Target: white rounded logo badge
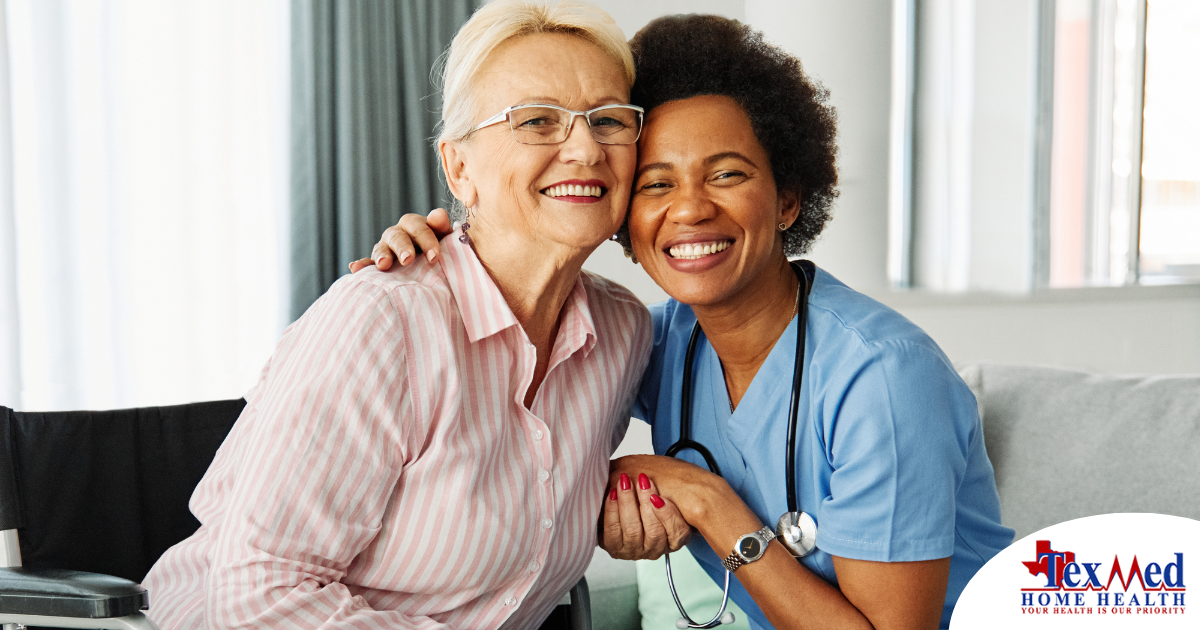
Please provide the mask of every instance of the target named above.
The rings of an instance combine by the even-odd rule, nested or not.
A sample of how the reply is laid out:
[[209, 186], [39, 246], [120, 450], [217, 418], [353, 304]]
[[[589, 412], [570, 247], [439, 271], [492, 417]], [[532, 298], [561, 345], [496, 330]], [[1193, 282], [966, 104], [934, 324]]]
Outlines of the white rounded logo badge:
[[1200, 606], [1192, 607], [1191, 585], [1200, 590], [1195, 572], [1200, 560], [1200, 521], [1175, 516], [1126, 513], [1086, 517], [1051, 526], [1020, 539], [992, 558], [969, 582], [960, 597], [951, 620], [950, 630], [1030, 628], [1200, 628]]

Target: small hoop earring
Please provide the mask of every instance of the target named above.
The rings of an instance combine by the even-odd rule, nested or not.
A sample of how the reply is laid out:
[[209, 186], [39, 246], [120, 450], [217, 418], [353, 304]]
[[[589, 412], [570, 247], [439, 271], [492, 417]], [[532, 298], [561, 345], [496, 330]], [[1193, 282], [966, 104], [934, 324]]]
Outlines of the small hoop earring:
[[778, 228], [780, 232], [786, 231], [787, 227], [786, 223], [780, 223], [778, 224]]

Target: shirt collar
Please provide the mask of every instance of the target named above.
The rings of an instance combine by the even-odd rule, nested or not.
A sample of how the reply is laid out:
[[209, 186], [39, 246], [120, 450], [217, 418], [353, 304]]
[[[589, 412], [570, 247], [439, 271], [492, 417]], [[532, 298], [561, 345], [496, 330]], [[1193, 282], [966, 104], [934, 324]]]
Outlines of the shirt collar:
[[442, 264], [451, 290], [455, 298], [469, 341], [473, 343], [508, 328], [519, 324], [500, 291], [468, 243], [460, 241], [462, 234], [461, 228], [456, 228], [451, 234], [441, 240]]
[[[550, 364], [554, 364], [582, 348], [585, 358], [590, 354], [596, 342], [595, 326], [590, 310], [588, 295], [582, 271], [564, 305], [562, 317]], [[565, 354], [559, 356], [559, 347]]]
[[[502, 294], [468, 242], [460, 241], [463, 231], [457, 227], [452, 233], [441, 241], [444, 272], [455, 299], [470, 342], [474, 342], [515, 326], [519, 329], [519, 324]], [[562, 319], [551, 360], [553, 364], [582, 348], [587, 356], [596, 343], [595, 325], [590, 311], [587, 291], [581, 273], [564, 305]], [[566, 353], [559, 358], [559, 348]]]

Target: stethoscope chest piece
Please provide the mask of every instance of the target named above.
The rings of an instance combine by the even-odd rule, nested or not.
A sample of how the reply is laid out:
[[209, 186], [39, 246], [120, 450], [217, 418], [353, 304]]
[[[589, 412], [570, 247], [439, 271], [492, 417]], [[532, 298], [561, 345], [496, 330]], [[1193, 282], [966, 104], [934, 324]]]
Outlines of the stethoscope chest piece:
[[808, 513], [802, 511], [784, 512], [779, 519], [775, 531], [777, 540], [796, 558], [804, 557], [810, 554], [816, 547], [817, 526], [814, 520]]

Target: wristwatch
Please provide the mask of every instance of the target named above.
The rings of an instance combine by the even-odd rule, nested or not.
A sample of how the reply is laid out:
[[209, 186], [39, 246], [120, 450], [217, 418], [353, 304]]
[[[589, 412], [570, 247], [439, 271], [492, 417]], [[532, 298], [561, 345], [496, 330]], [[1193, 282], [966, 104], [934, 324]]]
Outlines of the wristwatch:
[[731, 572], [735, 571], [743, 565], [759, 560], [764, 554], [769, 543], [775, 536], [773, 529], [767, 525], [760, 530], [744, 535], [737, 540], [735, 547], [731, 554], [722, 560], [723, 565]]

